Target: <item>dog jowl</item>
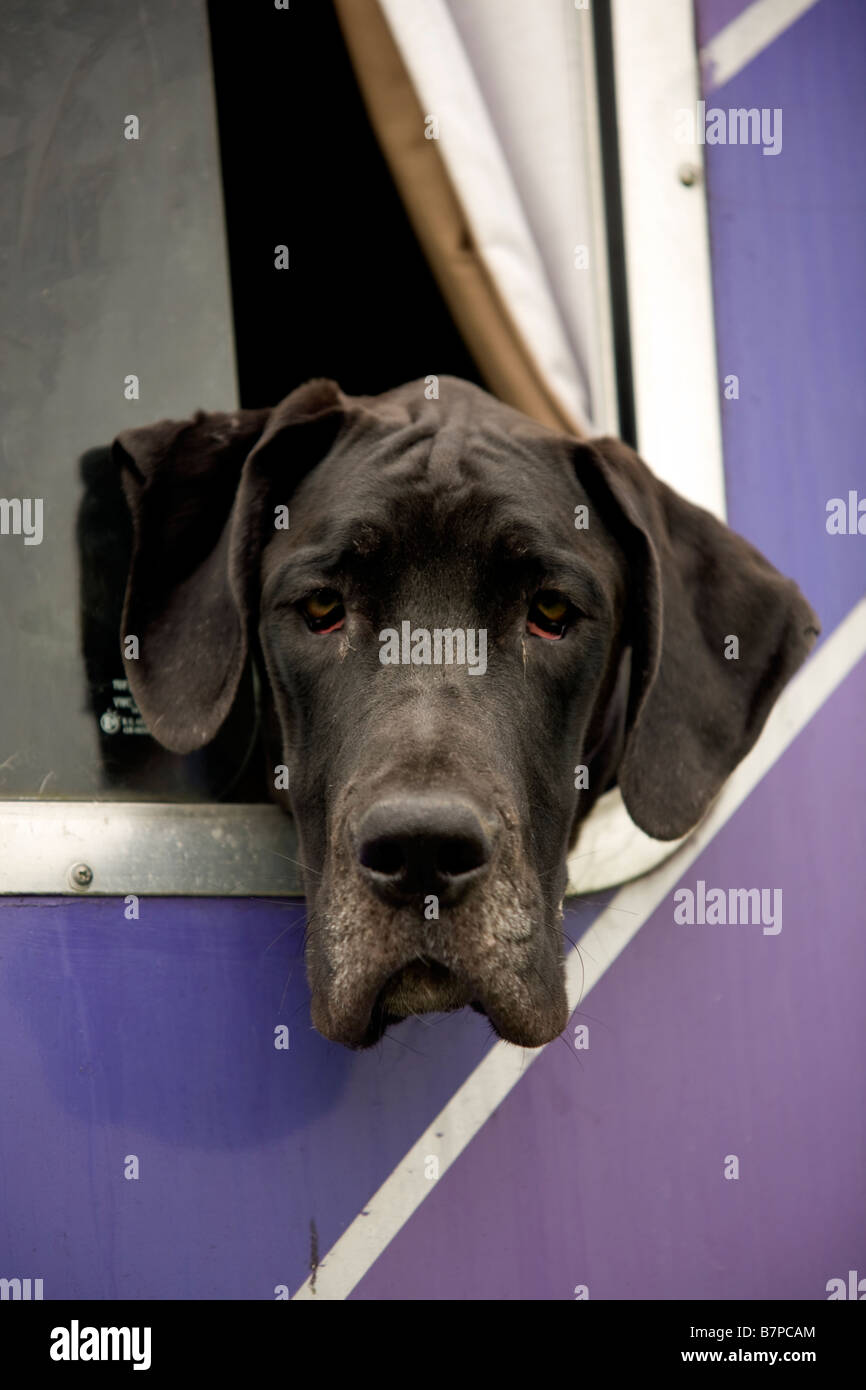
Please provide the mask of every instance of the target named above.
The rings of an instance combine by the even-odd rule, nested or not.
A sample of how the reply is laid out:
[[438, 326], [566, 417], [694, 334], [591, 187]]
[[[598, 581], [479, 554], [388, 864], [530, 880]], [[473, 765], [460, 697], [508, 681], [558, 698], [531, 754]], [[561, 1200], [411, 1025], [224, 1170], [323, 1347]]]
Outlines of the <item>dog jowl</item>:
[[[151, 734], [171, 750], [188, 753], [213, 739], [230, 709], [247, 661], [258, 663], [272, 745], [270, 763], [290, 768], [286, 806], [297, 822], [309, 909], [307, 961], [314, 1024], [327, 1037], [353, 1047], [372, 1045], [390, 1024], [411, 1014], [473, 1005], [508, 1042], [538, 1047], [567, 1024], [561, 921], [567, 853], [596, 797], [617, 783], [634, 823], [654, 838], [675, 839], [696, 825], [732, 770], [754, 743], [776, 698], [815, 640], [818, 621], [797, 589], [744, 540], [660, 483], [631, 449], [611, 438], [582, 441], [542, 427], [468, 383], [445, 377], [435, 402], [414, 382], [377, 397], [348, 397], [331, 381], [310, 381], [273, 409], [206, 415], [123, 432], [114, 445], [136, 531], [122, 629], [139, 637], [139, 659], [125, 662], [131, 687]], [[588, 766], [588, 789], [575, 788], [574, 768]], [[729, 635], [738, 637], [738, 660], [725, 656]], [[290, 505], [290, 528], [273, 524]], [[574, 528], [576, 507], [589, 524]]]

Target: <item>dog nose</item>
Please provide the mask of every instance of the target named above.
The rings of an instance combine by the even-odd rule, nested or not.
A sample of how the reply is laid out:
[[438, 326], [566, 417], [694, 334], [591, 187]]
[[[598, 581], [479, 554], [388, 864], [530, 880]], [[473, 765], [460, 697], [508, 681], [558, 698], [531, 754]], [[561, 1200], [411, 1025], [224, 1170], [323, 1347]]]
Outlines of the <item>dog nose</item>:
[[493, 848], [492, 839], [476, 810], [466, 801], [426, 796], [413, 796], [380, 801], [367, 810], [358, 827], [356, 838], [359, 863], [372, 888], [386, 901], [394, 902], [418, 895], [434, 895], [451, 905], [487, 871]]

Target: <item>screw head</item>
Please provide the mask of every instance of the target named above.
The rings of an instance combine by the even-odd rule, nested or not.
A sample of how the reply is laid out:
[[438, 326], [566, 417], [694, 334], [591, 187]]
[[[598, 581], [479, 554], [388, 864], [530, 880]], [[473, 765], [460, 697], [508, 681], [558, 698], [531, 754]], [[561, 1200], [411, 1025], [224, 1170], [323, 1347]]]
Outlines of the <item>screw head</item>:
[[93, 871], [89, 865], [80, 863], [73, 866], [69, 872], [69, 879], [72, 886], [76, 888], [85, 889], [89, 887], [93, 881], [94, 876]]
[[679, 179], [682, 184], [687, 187], [693, 186], [700, 182], [701, 174], [700, 168], [697, 165], [689, 163], [684, 163], [679, 167], [678, 174]]

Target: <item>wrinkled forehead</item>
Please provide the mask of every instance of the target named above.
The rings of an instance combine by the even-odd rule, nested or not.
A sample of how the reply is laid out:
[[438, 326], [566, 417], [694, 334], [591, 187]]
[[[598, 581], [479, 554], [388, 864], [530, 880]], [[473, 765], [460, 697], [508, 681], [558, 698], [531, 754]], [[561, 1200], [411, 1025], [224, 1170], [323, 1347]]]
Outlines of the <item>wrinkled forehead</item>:
[[360, 588], [402, 591], [420, 583], [426, 591], [454, 600], [458, 592], [474, 593], [482, 602], [537, 587], [557, 588], [600, 612], [620, 606], [627, 574], [622, 555], [591, 506], [575, 472], [570, 441], [538, 430], [529, 421], [512, 432], [477, 424], [431, 428], [429, 421], [414, 421], [408, 426], [372, 434], [349, 428], [326, 458], [308, 473], [291, 499], [291, 525], [264, 550], [263, 577], [301, 592], [339, 577], [356, 579]]
[[566, 440], [475, 428], [456, 430], [416, 427], [368, 435], [351, 430], [299, 486], [290, 504], [291, 523], [279, 547], [281, 557], [292, 555], [323, 567], [374, 565], [404, 572], [429, 565], [487, 574], [502, 569], [546, 570], [567, 558], [595, 570], [606, 587], [616, 579], [610, 539], [598, 518], [592, 518], [590, 501], [575, 474]]

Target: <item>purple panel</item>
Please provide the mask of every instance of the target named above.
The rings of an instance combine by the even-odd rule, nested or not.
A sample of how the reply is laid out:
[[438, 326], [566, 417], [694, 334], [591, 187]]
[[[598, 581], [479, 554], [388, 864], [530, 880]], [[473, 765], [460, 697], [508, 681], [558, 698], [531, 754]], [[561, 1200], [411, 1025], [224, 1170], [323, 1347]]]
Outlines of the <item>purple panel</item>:
[[[572, 1299], [575, 1285], [587, 1284], [591, 1299], [823, 1299], [828, 1279], [866, 1268], [866, 1116], [862, 1063], [866, 1050], [866, 940], [863, 928], [866, 869], [863, 853], [866, 669], [863, 661], [680, 882], [683, 886], [780, 888], [782, 892], [782, 931], [767, 936], [760, 925], [676, 925], [671, 894], [593, 991], [574, 1019], [589, 1023], [590, 1049], [579, 1053], [550, 1045], [364, 1279], [353, 1296], [362, 1299]], [[739, 1180], [722, 1176], [727, 1155], [739, 1157]]]
[[782, 150], [777, 156], [764, 156], [759, 145], [706, 146], [719, 373], [739, 376], [740, 400], [723, 401], [723, 427], [730, 524], [754, 542], [780, 569], [796, 578], [818, 612], [827, 634], [866, 590], [866, 536], [827, 534], [827, 502], [855, 490], [866, 498], [863, 440], [866, 429], [866, 395], [862, 387], [862, 354], [866, 333], [866, 272], [862, 234], [866, 219], [866, 144], [853, 134], [866, 126], [866, 84], [863, 80], [863, 55], [866, 50], [866, 7], [858, 0], [822, 0], [726, 86], [710, 95], [707, 105], [723, 109], [756, 107], [782, 110]]
[[[409, 1022], [364, 1056], [328, 1044], [312, 1030], [302, 960], [303, 907], [265, 902], [141, 899], [139, 921], [126, 921], [121, 900], [6, 900], [0, 913], [0, 1276], [43, 1278], [45, 1298], [271, 1298], [276, 1284], [297, 1288], [309, 1271], [312, 1220], [324, 1253], [492, 1044], [488, 1022], [471, 1011]], [[587, 903], [571, 921], [576, 936], [600, 909]], [[291, 1028], [289, 1052], [274, 1049], [274, 1028], [283, 1022]], [[139, 1180], [122, 1176], [127, 1154], [140, 1159]]]
[[698, 47], [703, 47], [723, 29], [749, 7], [753, 0], [695, 0], [695, 19]]

